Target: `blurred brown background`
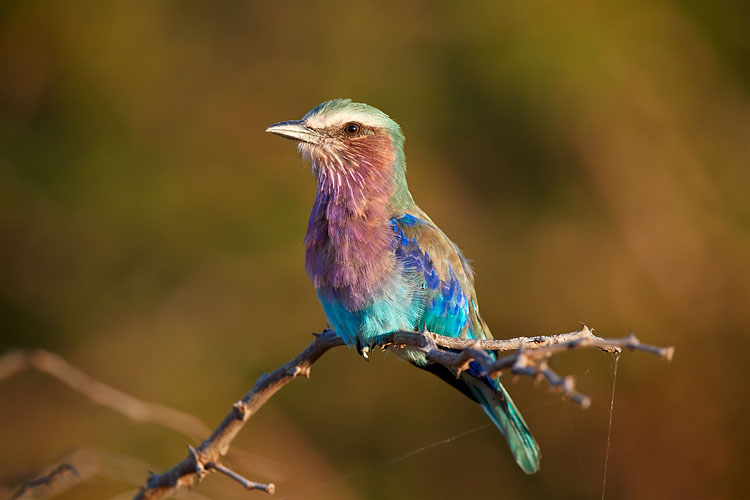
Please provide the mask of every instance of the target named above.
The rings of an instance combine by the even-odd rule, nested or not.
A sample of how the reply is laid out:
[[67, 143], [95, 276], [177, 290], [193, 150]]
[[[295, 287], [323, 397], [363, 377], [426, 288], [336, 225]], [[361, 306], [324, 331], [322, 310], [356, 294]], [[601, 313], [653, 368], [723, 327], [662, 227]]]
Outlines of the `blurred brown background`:
[[[584, 321], [605, 336], [622, 336], [632, 329], [650, 343], [677, 347], [671, 365], [643, 353], [623, 354], [617, 380], [606, 498], [747, 498], [744, 472], [750, 464], [747, 367], [750, 320], [750, 9], [747, 2], [414, 2], [406, 3], [91, 1], [51, 2], [8, 0], [0, 5], [0, 325], [2, 349], [42, 347], [57, 352], [99, 380], [139, 397], [179, 408], [214, 426], [257, 377], [291, 359], [326, 323], [303, 269], [302, 240], [315, 185], [290, 142], [263, 134], [267, 124], [300, 116], [324, 99], [348, 97], [380, 107], [401, 124], [406, 134], [410, 185], [417, 200], [474, 261], [481, 308], [496, 337], [568, 332]], [[277, 497], [311, 498], [600, 498], [614, 360], [601, 352], [574, 352], [556, 358], [555, 369], [581, 376], [580, 388], [594, 399], [586, 412], [524, 379], [509, 387], [543, 449], [542, 472], [528, 478], [513, 464], [501, 435], [489, 426], [397, 461], [402, 455], [488, 423], [482, 411], [449, 387], [387, 354], [366, 363], [349, 350], [328, 353], [313, 369], [311, 382], [296, 381], [272, 399], [239, 436], [228, 462], [252, 479], [277, 482]], [[105, 499], [137, 487], [148, 466], [159, 472], [183, 458], [189, 438], [154, 425], [138, 424], [89, 401], [48, 376], [27, 372], [0, 382], [0, 491], [8, 492], [75, 450], [91, 450], [138, 463], [133, 481], [115, 465], [70, 490], [60, 498]], [[205, 498], [250, 498], [237, 484], [212, 476], [193, 491]]]

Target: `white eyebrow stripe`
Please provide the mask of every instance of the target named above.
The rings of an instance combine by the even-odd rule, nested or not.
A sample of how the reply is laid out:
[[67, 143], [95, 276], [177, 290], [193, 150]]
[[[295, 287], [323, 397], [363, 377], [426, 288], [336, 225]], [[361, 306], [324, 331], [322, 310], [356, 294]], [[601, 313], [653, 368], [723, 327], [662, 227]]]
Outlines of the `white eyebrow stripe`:
[[312, 128], [320, 129], [331, 128], [336, 128], [350, 122], [357, 122], [369, 127], [385, 127], [387, 124], [386, 119], [373, 114], [354, 109], [342, 109], [344, 110], [326, 113], [318, 113], [306, 119], [306, 125]]

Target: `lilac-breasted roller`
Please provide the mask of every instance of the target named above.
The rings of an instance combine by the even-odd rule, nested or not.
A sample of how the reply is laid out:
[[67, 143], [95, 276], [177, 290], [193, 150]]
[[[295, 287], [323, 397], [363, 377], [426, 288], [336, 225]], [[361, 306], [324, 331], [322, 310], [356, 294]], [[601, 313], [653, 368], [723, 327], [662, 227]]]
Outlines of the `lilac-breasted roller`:
[[[266, 131], [296, 141], [303, 157], [310, 162], [318, 185], [304, 242], [307, 273], [312, 281], [330, 326], [347, 344], [356, 346], [361, 355], [381, 336], [399, 330], [428, 331], [447, 336], [474, 339], [489, 339], [493, 337], [479, 313], [472, 270], [459, 249], [415, 203], [407, 186], [405, 157], [403, 149], [404, 137], [398, 124], [376, 108], [346, 99], [336, 99], [319, 104], [300, 120], [281, 122], [269, 127]], [[540, 451], [523, 418], [500, 381], [483, 375], [475, 362], [458, 376], [445, 366], [428, 363], [417, 349], [398, 349], [399, 355], [419, 367], [434, 373], [480, 404], [489, 417], [505, 436], [516, 461], [524, 472], [531, 474], [539, 469]]]

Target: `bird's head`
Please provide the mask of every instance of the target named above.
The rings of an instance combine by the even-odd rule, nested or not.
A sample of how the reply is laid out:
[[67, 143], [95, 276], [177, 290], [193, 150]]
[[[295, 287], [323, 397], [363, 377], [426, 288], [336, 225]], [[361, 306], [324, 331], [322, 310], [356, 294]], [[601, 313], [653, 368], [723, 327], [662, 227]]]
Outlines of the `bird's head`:
[[403, 150], [404, 137], [398, 124], [382, 111], [366, 104], [353, 102], [349, 99], [335, 99], [322, 103], [311, 110], [300, 120], [280, 122], [267, 128], [266, 132], [296, 141], [300, 152], [310, 163], [318, 178], [319, 187], [335, 189], [337, 185], [363, 185], [369, 183], [390, 183], [394, 185], [394, 194], [399, 191], [400, 184], [405, 186], [405, 162]]

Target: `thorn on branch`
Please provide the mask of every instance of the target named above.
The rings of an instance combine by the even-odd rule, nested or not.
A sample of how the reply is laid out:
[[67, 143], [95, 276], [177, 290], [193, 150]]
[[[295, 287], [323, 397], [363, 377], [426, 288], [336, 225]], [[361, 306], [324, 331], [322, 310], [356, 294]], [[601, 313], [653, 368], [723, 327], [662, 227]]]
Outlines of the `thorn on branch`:
[[244, 421], [247, 414], [248, 407], [246, 403], [242, 400], [237, 400], [233, 405], [233, 410], [238, 420]]
[[333, 331], [328, 327], [326, 327], [323, 331], [319, 332], [312, 332], [312, 335], [317, 338], [326, 336], [327, 335], [331, 333]]
[[195, 473], [197, 474], [197, 481], [200, 481], [205, 475], [205, 468], [202, 460], [198, 451], [192, 446], [188, 444], [188, 448], [193, 458], [194, 462]]

